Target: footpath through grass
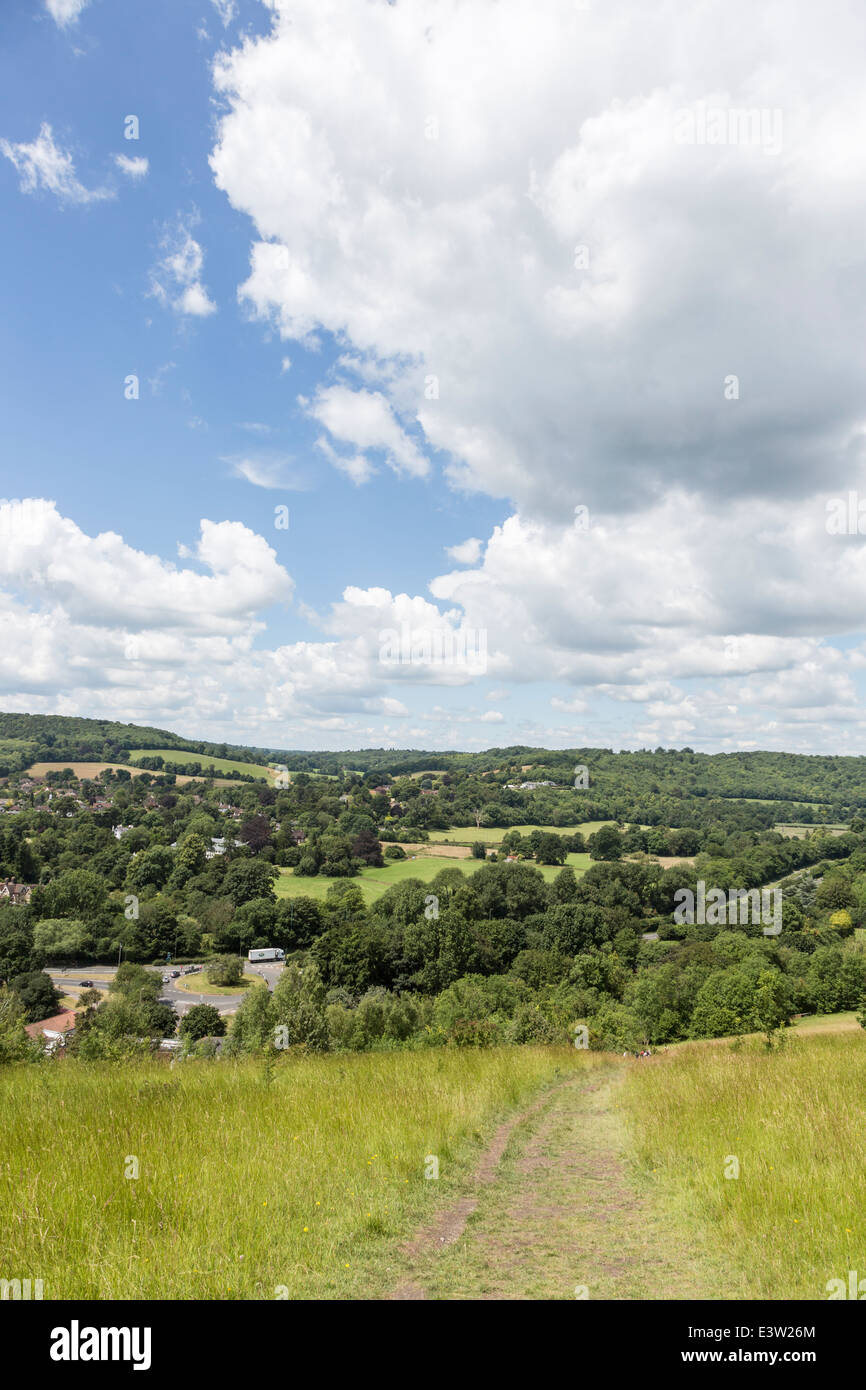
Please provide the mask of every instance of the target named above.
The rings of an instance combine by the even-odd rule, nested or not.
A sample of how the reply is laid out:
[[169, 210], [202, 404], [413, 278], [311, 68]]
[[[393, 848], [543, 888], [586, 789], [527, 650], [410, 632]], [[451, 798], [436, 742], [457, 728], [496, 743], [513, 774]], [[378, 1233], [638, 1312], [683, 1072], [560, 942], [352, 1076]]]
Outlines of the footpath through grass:
[[620, 1095], [628, 1064], [604, 1054], [585, 1054], [587, 1066], [552, 1091], [512, 1132], [492, 1185], [478, 1189], [478, 1202], [453, 1240], [432, 1229], [406, 1253], [404, 1281], [393, 1296], [455, 1300], [655, 1300], [715, 1298], [719, 1284], [732, 1277], [723, 1251], [714, 1250], [699, 1229], [682, 1230], [646, 1178], [635, 1170]]
[[640, 1172], [683, 1230], [704, 1230], [737, 1267], [737, 1279], [716, 1289], [716, 1298], [827, 1299], [831, 1279], [847, 1280], [850, 1269], [866, 1276], [866, 1165], [862, 1159], [866, 1126], [866, 1035], [861, 1031], [794, 1034], [789, 1030], [780, 1049], [768, 1053], [759, 1039], [733, 1044], [682, 1046], [656, 1060], [631, 1066], [624, 1096]]
[[[44, 1279], [45, 1299], [179, 1299], [366, 1298], [386, 1292], [391, 1283], [394, 1246], [458, 1190], [498, 1120], [583, 1062], [585, 1055], [570, 1049], [516, 1047], [490, 1050], [436, 1050], [264, 1061], [109, 1064], [74, 1062], [0, 1067], [0, 1228], [3, 1232], [3, 1277]], [[424, 1178], [428, 1154], [439, 1159], [439, 1181]]]

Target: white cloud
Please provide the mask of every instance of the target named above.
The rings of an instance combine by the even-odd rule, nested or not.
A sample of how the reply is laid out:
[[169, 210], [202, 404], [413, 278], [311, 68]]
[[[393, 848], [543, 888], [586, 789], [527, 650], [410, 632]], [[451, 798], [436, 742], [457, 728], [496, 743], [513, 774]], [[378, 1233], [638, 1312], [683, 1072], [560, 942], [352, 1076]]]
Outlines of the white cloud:
[[217, 311], [215, 305], [201, 281], [204, 259], [202, 248], [191, 234], [191, 228], [199, 219], [194, 215], [189, 219], [179, 218], [174, 226], [166, 229], [161, 240], [161, 249], [165, 252], [151, 273], [151, 294], [181, 316], [206, 317]]
[[230, 463], [235, 475], [244, 479], [255, 486], [266, 489], [297, 490], [301, 485], [293, 473], [291, 459], [281, 457], [253, 457], [246, 456], [239, 458], [227, 458], [223, 460]]
[[88, 189], [78, 180], [72, 156], [56, 144], [51, 125], [42, 123], [38, 137], [32, 142], [14, 144], [4, 139], [0, 140], [0, 152], [13, 163], [20, 175], [21, 191], [32, 193], [41, 189], [54, 194], [60, 202], [82, 205], [114, 198], [114, 192], [106, 188]]
[[209, 573], [178, 567], [129, 547], [117, 533], [107, 532], [90, 538], [70, 520], [61, 516], [52, 502], [37, 499], [0, 503], [0, 577], [25, 596], [52, 602], [73, 621], [91, 625], [122, 625], [131, 631], [157, 627], [228, 636], [245, 631], [257, 610], [292, 597], [293, 582], [265, 541], [240, 523], [201, 521], [201, 534], [194, 548], [184, 554]]
[[465, 541], [447, 549], [446, 553], [459, 564], [468, 565], [473, 565], [477, 563], [482, 551], [482, 541], [477, 538], [470, 538]]
[[395, 473], [424, 478], [429, 471], [429, 463], [401, 426], [382, 393], [363, 390], [356, 391], [345, 385], [335, 385], [321, 389], [313, 401], [298, 398], [311, 417], [324, 426], [333, 437], [342, 443], [352, 445], [362, 457], [366, 450], [380, 451]]
[[77, 20], [79, 16], [88, 5], [90, 0], [45, 0], [45, 8], [59, 26], [66, 27]]
[[147, 157], [141, 156], [130, 156], [122, 154], [114, 154], [114, 161], [118, 168], [126, 175], [136, 181], [145, 177], [149, 170], [149, 161]]
[[234, 20], [236, 13], [236, 6], [233, 0], [210, 0], [216, 10], [224, 26], [227, 27]]

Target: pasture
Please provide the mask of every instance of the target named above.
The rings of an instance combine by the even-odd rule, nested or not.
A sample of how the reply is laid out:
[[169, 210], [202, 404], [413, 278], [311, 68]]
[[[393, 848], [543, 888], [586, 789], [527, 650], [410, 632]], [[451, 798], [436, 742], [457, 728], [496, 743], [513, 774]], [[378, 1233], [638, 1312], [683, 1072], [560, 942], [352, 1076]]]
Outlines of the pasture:
[[[291, 869], [282, 869], [275, 883], [276, 897], [291, 897], [306, 896], [324, 900], [331, 885], [335, 883], [352, 883], [360, 888], [367, 903], [373, 902], [394, 884], [410, 879], [418, 879], [428, 884], [443, 870], [456, 869], [465, 874], [472, 874], [486, 862], [476, 859], [455, 859], [432, 855], [397, 861], [387, 861], [384, 869], [368, 868], [352, 878], [335, 878], [319, 875], [311, 877], [296, 876]], [[590, 855], [584, 854], [568, 854], [566, 862], [579, 877], [591, 866]], [[547, 882], [551, 882], [561, 870], [560, 866], [530, 864], [534, 868], [538, 868]]]
[[259, 778], [265, 777], [272, 782], [277, 775], [275, 770], [264, 765], [254, 764], [176, 749], [133, 750], [129, 756], [131, 762], [137, 763], [144, 757], [161, 757], [167, 766], [198, 762], [202, 768], [213, 768], [215, 772], [228, 776], [239, 773]]

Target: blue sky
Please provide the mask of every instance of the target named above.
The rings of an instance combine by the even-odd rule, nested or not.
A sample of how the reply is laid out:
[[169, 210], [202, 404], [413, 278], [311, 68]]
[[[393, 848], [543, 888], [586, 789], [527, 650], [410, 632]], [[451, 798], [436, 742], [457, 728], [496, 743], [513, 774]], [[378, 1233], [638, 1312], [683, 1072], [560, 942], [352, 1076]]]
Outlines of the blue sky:
[[[855, 6], [839, 6], [833, 43], [804, 32], [795, 43], [775, 10], [762, 37], [733, 35], [714, 51], [715, 5], [682, 41], [661, 22], [658, 62], [644, 71], [610, 17], [554, 0], [542, 20], [515, 4], [312, 0], [7, 0], [0, 18], [0, 184], [5, 311], [0, 325], [5, 548], [1, 571], [15, 666], [0, 673], [2, 707], [124, 717], [206, 736], [294, 747], [568, 745], [861, 749], [863, 554], [859, 537], [827, 537], [827, 501], [860, 482], [859, 331], [854, 313], [834, 320], [835, 272], [801, 304], [810, 246], [827, 233], [817, 207], [856, 211], [860, 153], [846, 146], [828, 169], [818, 136], [850, 121], [858, 90], [855, 72], [814, 102], [803, 76], [840, 63], [862, 28]], [[682, 105], [716, 94], [785, 113], [785, 149], [679, 148], [667, 131]], [[417, 634], [484, 631], [487, 670], [414, 660], [395, 673], [380, 662], [381, 632], [405, 625]], [[859, 304], [861, 251], [835, 239], [825, 259], [846, 257], [846, 299]], [[719, 275], [720, 226], [737, 253], [734, 281]], [[791, 202], [813, 209], [797, 240], [784, 219]], [[731, 404], [721, 384], [735, 370], [744, 387]], [[51, 511], [9, 507], [25, 497], [55, 504]], [[273, 523], [279, 505], [289, 506], [288, 531]], [[123, 395], [130, 373], [139, 378], [138, 400]], [[816, 314], [827, 314], [816, 362]], [[432, 372], [442, 396], [424, 396]]]

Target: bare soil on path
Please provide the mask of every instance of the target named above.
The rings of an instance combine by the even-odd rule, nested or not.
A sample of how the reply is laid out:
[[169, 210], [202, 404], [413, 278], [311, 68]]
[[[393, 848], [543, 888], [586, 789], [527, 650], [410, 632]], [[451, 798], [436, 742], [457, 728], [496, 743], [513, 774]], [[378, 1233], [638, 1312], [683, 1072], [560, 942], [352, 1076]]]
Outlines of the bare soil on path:
[[720, 1290], [728, 1283], [716, 1259], [660, 1206], [650, 1175], [638, 1171], [632, 1161], [625, 1117], [617, 1102], [618, 1091], [630, 1063], [612, 1059], [610, 1066], [573, 1076], [551, 1088], [528, 1109], [498, 1128], [464, 1193], [401, 1249], [402, 1275], [387, 1297], [396, 1300], [549, 1300], [596, 1299], [639, 1300], [704, 1299], [731, 1296]]

